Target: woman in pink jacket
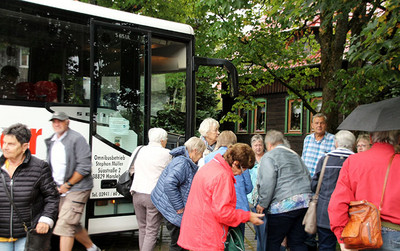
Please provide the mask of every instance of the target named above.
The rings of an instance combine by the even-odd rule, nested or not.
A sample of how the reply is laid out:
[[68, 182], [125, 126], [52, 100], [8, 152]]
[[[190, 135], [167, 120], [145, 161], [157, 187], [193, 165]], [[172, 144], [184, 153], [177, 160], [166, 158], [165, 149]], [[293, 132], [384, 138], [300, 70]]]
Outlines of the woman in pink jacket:
[[254, 166], [255, 156], [250, 146], [241, 142], [230, 147], [222, 157], [219, 153], [208, 163], [199, 170], [194, 178], [183, 216], [178, 244], [185, 249], [197, 251], [204, 250], [210, 251], [215, 250], [224, 250], [224, 245], [229, 226], [235, 227], [242, 223], [249, 221], [256, 225], [260, 225], [264, 222], [259, 218], [265, 215], [236, 209], [236, 195], [234, 185], [235, 180], [233, 175], [239, 175], [244, 171]]

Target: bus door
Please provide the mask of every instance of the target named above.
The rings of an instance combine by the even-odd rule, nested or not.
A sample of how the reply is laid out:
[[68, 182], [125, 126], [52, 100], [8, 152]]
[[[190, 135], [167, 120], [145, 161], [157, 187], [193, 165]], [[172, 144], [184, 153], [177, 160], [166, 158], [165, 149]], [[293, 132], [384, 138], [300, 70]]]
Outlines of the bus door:
[[[92, 173], [94, 180], [94, 184], [88, 205], [87, 213], [88, 217], [87, 221], [89, 233], [121, 231], [137, 228], [136, 220], [132, 218], [133, 209], [132, 202], [125, 199], [117, 193], [115, 187], [118, 177], [128, 168], [130, 156], [134, 149], [145, 142], [146, 123], [145, 104], [146, 54], [146, 36], [129, 27], [100, 22], [92, 20], [91, 25], [91, 112], [91, 134], [90, 141], [92, 148]], [[122, 216], [120, 221], [118, 223], [118, 216]], [[131, 221], [125, 217], [132, 217]]]

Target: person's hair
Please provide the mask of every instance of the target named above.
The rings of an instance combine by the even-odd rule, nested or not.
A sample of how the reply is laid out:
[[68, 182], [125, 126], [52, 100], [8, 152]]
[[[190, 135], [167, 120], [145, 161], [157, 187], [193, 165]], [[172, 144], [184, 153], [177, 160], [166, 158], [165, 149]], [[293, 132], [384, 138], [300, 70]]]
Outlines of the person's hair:
[[356, 144], [357, 143], [361, 140], [367, 140], [365, 141], [370, 142], [370, 136], [368, 134], [364, 133], [363, 134], [359, 134], [356, 140]]
[[356, 139], [354, 135], [354, 134], [347, 130], [341, 130], [335, 134], [335, 142], [337, 145], [337, 147], [345, 148], [353, 151]]
[[400, 131], [396, 130], [391, 130], [393, 131], [385, 131], [371, 132], [371, 139], [372, 143], [388, 143], [394, 145], [398, 144]]
[[151, 128], [148, 132], [149, 143], [150, 142], [154, 142], [159, 143], [163, 140], [167, 140], [168, 136], [167, 132], [164, 129], [160, 128]]
[[237, 143], [237, 137], [232, 131], [228, 130], [224, 131], [222, 131], [220, 135], [218, 137], [216, 144], [215, 149], [217, 149], [221, 147], [227, 147], [236, 143]]
[[242, 168], [250, 169], [253, 168], [255, 161], [255, 154], [250, 146], [246, 144], [242, 143], [236, 143], [236, 144], [229, 146], [229, 147], [223, 156], [224, 158], [231, 167], [234, 161], [238, 161]]
[[206, 146], [203, 140], [197, 137], [191, 137], [186, 141], [184, 145], [189, 152], [196, 150], [198, 152], [204, 152], [204, 151], [206, 148]]
[[260, 141], [263, 143], [264, 141], [263, 137], [261, 136], [263, 135], [257, 134], [253, 136], [252, 136], [251, 140], [251, 144], [252, 146], [255, 142]]
[[203, 135], [203, 137], [207, 136], [207, 133], [214, 128], [219, 128], [219, 122], [216, 120], [212, 118], [205, 118], [201, 123], [198, 130], [202, 137]]
[[27, 126], [20, 123], [19, 123], [12, 125], [2, 131], [3, 135], [14, 135], [19, 143], [23, 144], [25, 143], [29, 143], [31, 137], [31, 133], [30, 129], [27, 128]]
[[314, 119], [318, 117], [319, 117], [322, 118], [320, 117], [324, 118], [325, 123], [327, 120], [326, 114], [325, 116], [323, 113], [315, 113], [317, 114], [313, 115], [312, 122], [314, 122]]
[[285, 138], [282, 132], [275, 130], [269, 130], [266, 135], [265, 138], [265, 145], [269, 145], [267, 144], [269, 143], [274, 146], [280, 144], [284, 144], [285, 142]]

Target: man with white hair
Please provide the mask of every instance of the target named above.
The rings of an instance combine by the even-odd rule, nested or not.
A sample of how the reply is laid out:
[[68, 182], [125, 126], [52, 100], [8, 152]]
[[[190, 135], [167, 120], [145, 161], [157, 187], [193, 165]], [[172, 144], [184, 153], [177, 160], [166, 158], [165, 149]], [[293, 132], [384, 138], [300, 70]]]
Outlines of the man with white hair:
[[[142, 251], [152, 251], [155, 247], [159, 230], [163, 217], [151, 201], [151, 193], [156, 185], [161, 174], [171, 160], [171, 156], [166, 148], [168, 134], [163, 128], [151, 128], [148, 133], [149, 142], [146, 146], [139, 148], [138, 146], [133, 153], [130, 161], [132, 169], [134, 170], [135, 176], [130, 190], [133, 195], [133, 203], [139, 228], [139, 249]], [[140, 149], [133, 164], [132, 162], [134, 157], [139, 149]]]
[[334, 140], [336, 149], [330, 152], [325, 156], [321, 157], [318, 162], [315, 174], [312, 179], [312, 183], [311, 184], [313, 192], [315, 192], [325, 158], [328, 158], [321, 186], [317, 207], [317, 227], [319, 250], [327, 250], [336, 251], [336, 235], [331, 231], [328, 213], [328, 207], [331, 196], [336, 186], [336, 183], [341, 169], [344, 162], [350, 155], [354, 154], [353, 150], [355, 145], [356, 138], [350, 131], [342, 130], [335, 134]]
[[91, 190], [93, 186], [93, 179], [91, 173], [91, 152], [90, 147], [83, 136], [77, 132], [69, 128], [69, 118], [67, 114], [63, 112], [54, 112], [50, 120], [55, 133], [49, 138], [44, 141], [47, 147], [47, 161], [51, 167], [54, 180], [58, 186], [58, 190], [61, 196], [59, 208], [59, 214], [53, 234], [60, 236], [60, 251], [68, 251], [72, 250], [75, 239], [83, 245], [89, 251], [98, 251], [100, 250], [91, 240], [86, 229], [81, 225], [80, 220]]

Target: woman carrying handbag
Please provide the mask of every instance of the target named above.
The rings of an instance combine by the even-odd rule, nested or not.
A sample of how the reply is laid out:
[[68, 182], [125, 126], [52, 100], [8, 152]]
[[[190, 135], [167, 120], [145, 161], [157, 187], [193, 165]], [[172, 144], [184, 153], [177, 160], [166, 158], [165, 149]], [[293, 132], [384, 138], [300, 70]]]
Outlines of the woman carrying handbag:
[[[373, 146], [369, 150], [349, 156], [344, 163], [338, 179], [336, 187], [332, 195], [329, 205], [328, 210], [331, 227], [341, 245], [342, 250], [346, 250], [343, 242], [342, 235], [343, 230], [349, 219], [348, 211], [350, 202], [365, 200], [373, 204], [380, 209], [380, 218], [382, 222], [381, 235], [382, 233], [383, 244], [380, 248], [374, 250], [383, 250], [387, 251], [396, 250], [400, 250], [400, 205], [399, 201], [400, 187], [398, 180], [400, 176], [400, 154], [395, 154], [394, 145], [399, 144], [399, 131], [382, 131], [378, 132], [372, 132], [370, 135]], [[382, 202], [382, 193], [389, 164], [392, 157], [390, 172], [388, 174], [386, 188]]]
[[[316, 171], [312, 179], [311, 186], [312, 191], [316, 192], [318, 182], [319, 178], [323, 175], [323, 177], [320, 188], [317, 206], [317, 222], [318, 246], [320, 251], [335, 251], [337, 242], [336, 237], [330, 228], [330, 225], [328, 213], [328, 205], [332, 194], [335, 188], [336, 184], [342, 165], [347, 158], [354, 153], [353, 151], [356, 139], [352, 133], [346, 130], [342, 130], [335, 134], [335, 145], [336, 149], [326, 154], [326, 156], [320, 158], [317, 165]], [[326, 165], [325, 171], [322, 175], [323, 164], [326, 159], [328, 159]]]

